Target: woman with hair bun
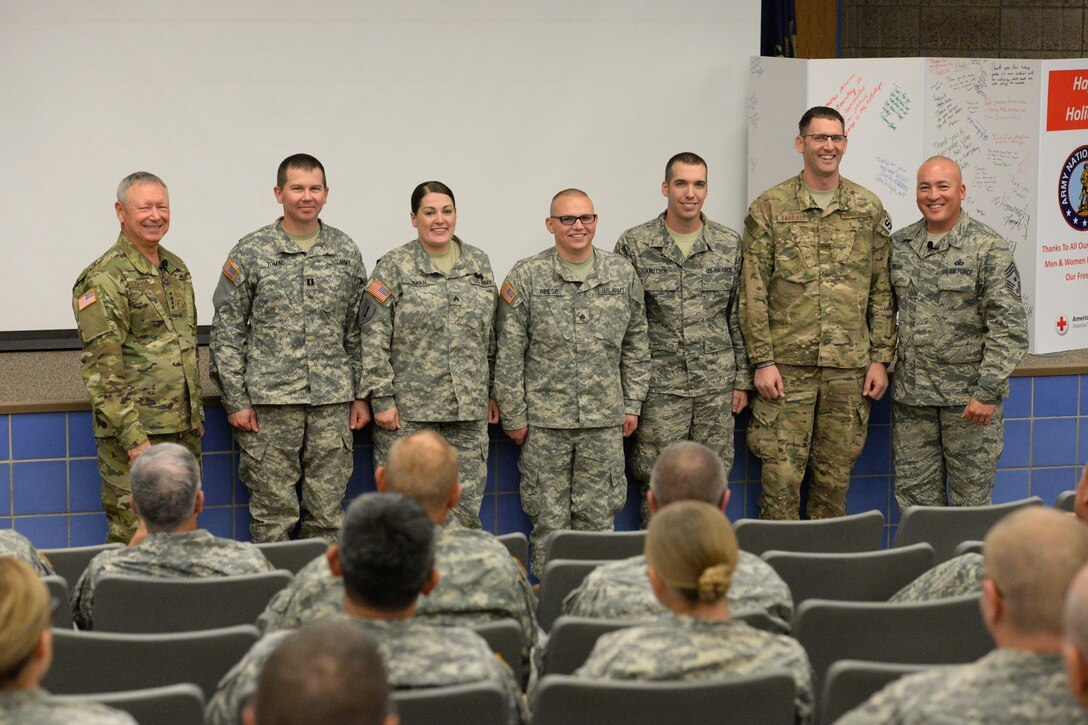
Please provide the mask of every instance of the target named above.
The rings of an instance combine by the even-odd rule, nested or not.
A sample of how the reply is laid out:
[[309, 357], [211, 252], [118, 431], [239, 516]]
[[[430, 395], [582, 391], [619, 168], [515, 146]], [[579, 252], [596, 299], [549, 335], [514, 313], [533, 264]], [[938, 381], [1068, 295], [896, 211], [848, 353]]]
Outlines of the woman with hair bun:
[[811, 665], [802, 646], [793, 638], [756, 629], [741, 621], [730, 619], [726, 597], [740, 552], [734, 531], [720, 509], [701, 501], [678, 501], [663, 508], [651, 518], [645, 545], [649, 578], [656, 598], [671, 612], [654, 621], [601, 636], [585, 664], [575, 674], [579, 677], [605, 680], [696, 681], [717, 679], [732, 675], [752, 675], [776, 668], [791, 672], [797, 684], [796, 708], [800, 723], [811, 719], [813, 700]]

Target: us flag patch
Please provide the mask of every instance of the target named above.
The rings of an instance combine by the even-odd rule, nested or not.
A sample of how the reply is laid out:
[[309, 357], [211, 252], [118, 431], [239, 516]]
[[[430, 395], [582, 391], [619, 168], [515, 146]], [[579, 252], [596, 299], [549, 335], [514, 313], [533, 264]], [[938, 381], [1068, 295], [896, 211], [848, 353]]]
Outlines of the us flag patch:
[[81, 311], [90, 305], [97, 301], [96, 295], [93, 288], [85, 292], [82, 296], [78, 298], [78, 310]]
[[505, 280], [500, 290], [500, 295], [508, 304], [512, 304], [518, 293], [507, 280]]
[[388, 299], [392, 292], [377, 279], [375, 279], [367, 286], [367, 291], [376, 299], [381, 303], [383, 303]]
[[229, 257], [223, 266], [222, 271], [225, 277], [233, 283], [241, 270], [236, 265]]

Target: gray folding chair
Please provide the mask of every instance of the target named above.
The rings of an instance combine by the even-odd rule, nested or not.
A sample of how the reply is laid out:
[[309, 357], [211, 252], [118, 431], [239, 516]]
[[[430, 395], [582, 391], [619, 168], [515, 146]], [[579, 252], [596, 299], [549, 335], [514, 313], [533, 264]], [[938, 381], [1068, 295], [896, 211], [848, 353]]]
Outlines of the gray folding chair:
[[1057, 497], [1054, 507], [1060, 510], [1073, 513], [1076, 493], [1075, 490], [1068, 490], [1060, 493]]
[[319, 556], [323, 556], [330, 544], [324, 539], [318, 538], [309, 538], [288, 541], [268, 542], [255, 544], [276, 569], [282, 569], [294, 574]]
[[874, 694], [902, 676], [940, 667], [948, 667], [944, 665], [898, 664], [853, 660], [838, 660], [828, 670], [820, 701], [818, 722], [822, 725], [830, 725], [843, 715], [864, 703]]
[[43, 549], [39, 552], [46, 556], [52, 565], [56, 573], [64, 578], [68, 584], [69, 588], [73, 588], [91, 560], [100, 552], [108, 550], [124, 548], [119, 542], [88, 546], [47, 549]]
[[1043, 504], [1042, 499], [1036, 495], [1028, 498], [1007, 503], [984, 506], [950, 507], [936, 506], [910, 506], [902, 514], [893, 543], [895, 548], [922, 542], [929, 543], [935, 550], [934, 564], [939, 564], [951, 558], [958, 544], [967, 540], [984, 540], [988, 531], [995, 523], [1008, 514], [1023, 507]]
[[518, 682], [522, 681], [525, 665], [523, 655], [525, 648], [524, 638], [519, 623], [512, 619], [503, 619], [472, 626], [474, 631], [486, 640], [493, 653], [499, 655], [511, 667]]
[[964, 554], [971, 553], [983, 554], [984, 542], [979, 540], [968, 540], [959, 543], [954, 550], [954, 558]]
[[546, 561], [557, 559], [588, 560], [612, 560], [629, 558], [643, 553], [646, 531], [626, 531], [622, 532], [608, 531], [597, 532], [564, 530], [553, 533], [546, 544]]
[[291, 581], [291, 574], [283, 569], [259, 574], [225, 577], [189, 578], [167, 578], [144, 576], [105, 575], [97, 582], [94, 593], [93, 618], [94, 629], [98, 631], [154, 633], [188, 631], [254, 623], [274, 594], [286, 586]]
[[200, 687], [190, 682], [140, 690], [80, 695], [68, 695], [52, 696], [51, 699], [67, 703], [94, 702], [127, 712], [141, 725], [203, 725], [205, 699]]
[[594, 568], [609, 562], [598, 560], [578, 560], [554, 559], [548, 561], [544, 568], [537, 607], [537, 619], [540, 626], [544, 631], [550, 631], [552, 624], [561, 613], [563, 600], [572, 591], [580, 585], [583, 580]]
[[528, 539], [524, 533], [520, 532], [505, 533], [496, 537], [508, 550], [513, 558], [520, 562], [524, 570], [528, 571], [529, 551], [529, 546]]
[[407, 690], [396, 690], [393, 694], [401, 725], [433, 725], [438, 722], [444, 725], [502, 725], [508, 721], [509, 715], [505, 694], [497, 683], [488, 680], [469, 684]]
[[64, 578], [59, 575], [51, 575], [41, 578], [47, 587], [54, 606], [51, 622], [53, 627], [72, 629], [73, 626], [68, 594], [68, 585]]
[[542, 658], [541, 675], [553, 674], [564, 675], [571, 675], [585, 662], [592, 651], [599, 637], [610, 632], [647, 622], [639, 621], [627, 621], [567, 616], [562, 616], [557, 619], [547, 641], [547, 646]]
[[740, 549], [756, 555], [772, 550], [836, 553], [860, 552], [877, 550], [882, 547], [885, 520], [882, 513], [876, 509], [861, 513], [829, 519], [786, 521], [751, 519], [741, 519], [733, 523]]

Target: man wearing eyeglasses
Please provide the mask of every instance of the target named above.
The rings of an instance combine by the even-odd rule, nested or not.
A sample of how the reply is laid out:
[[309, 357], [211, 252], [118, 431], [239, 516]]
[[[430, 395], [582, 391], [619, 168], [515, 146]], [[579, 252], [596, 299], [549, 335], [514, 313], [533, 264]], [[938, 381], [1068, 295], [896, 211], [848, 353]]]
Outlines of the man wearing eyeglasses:
[[758, 395], [753, 401], [747, 444], [763, 462], [760, 516], [769, 519], [799, 519], [800, 489], [807, 469], [810, 473], [807, 513], [811, 519], [844, 515], [851, 468], [861, 451], [867, 435], [870, 401], [882, 399], [888, 385], [886, 366], [894, 354], [896, 322], [889, 272], [891, 222], [875, 194], [840, 176], [839, 167], [847, 148], [844, 120], [837, 110], [817, 105], [802, 116], [794, 146], [803, 158], [803, 172], [763, 193], [751, 205], [745, 221], [741, 307], [741, 323]]
[[630, 264], [620, 256], [592, 247], [598, 219], [590, 198], [578, 189], [567, 189], [554, 196], [545, 226], [554, 237], [555, 247], [516, 263], [501, 287], [497, 323], [498, 349], [495, 367], [495, 391], [505, 432], [522, 448], [519, 460], [521, 505], [532, 522], [532, 572], [539, 577], [543, 571], [545, 539], [556, 530], [610, 530], [627, 494], [622, 438], [635, 431], [649, 380], [649, 355], [642, 286]]

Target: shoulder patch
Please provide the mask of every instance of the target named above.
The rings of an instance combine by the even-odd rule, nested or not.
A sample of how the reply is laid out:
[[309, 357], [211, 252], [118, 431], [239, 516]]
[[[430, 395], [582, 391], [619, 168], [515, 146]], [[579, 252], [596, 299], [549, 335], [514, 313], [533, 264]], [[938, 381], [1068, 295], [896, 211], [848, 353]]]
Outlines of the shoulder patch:
[[387, 301], [392, 292], [379, 280], [376, 277], [368, 286], [366, 291], [381, 303]]
[[223, 266], [222, 271], [225, 277], [232, 282], [234, 282], [240, 272], [239, 267], [228, 257]]
[[512, 304], [518, 295], [518, 293], [510, 283], [508, 279], [504, 281], [500, 291], [500, 295], [508, 304]]
[[886, 211], [883, 218], [883, 226], [890, 236], [892, 232], [893, 228], [892, 221], [889, 214]]
[[77, 302], [79, 311], [81, 311], [97, 301], [95, 290], [91, 288], [84, 293], [81, 297], [79, 297]]

